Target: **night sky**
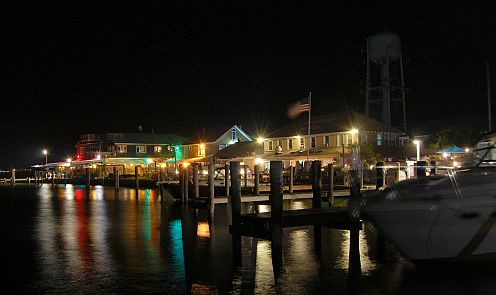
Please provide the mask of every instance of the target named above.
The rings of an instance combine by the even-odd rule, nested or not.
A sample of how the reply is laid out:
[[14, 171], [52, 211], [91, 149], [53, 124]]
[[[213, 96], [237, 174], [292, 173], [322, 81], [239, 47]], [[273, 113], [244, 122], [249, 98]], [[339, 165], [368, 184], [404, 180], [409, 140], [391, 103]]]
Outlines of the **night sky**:
[[407, 98], [407, 113], [410, 127], [434, 118], [464, 115], [486, 115], [487, 104], [485, 62], [490, 61], [496, 70], [496, 7], [492, 2], [454, 1], [450, 4], [413, 1], [401, 5], [396, 1], [385, 2], [373, 1], [299, 1], [293, 4], [245, 1], [228, 4], [215, 1], [205, 1], [201, 3], [162, 1], [158, 6], [138, 0], [136, 6], [114, 5], [87, 5], [85, 1], [65, 1], [56, 5], [45, 1], [40, 6], [15, 1], [2, 8], [1, 100], [0, 117], [3, 135], [0, 150], [0, 168], [25, 167], [43, 161], [42, 149], [46, 147], [50, 152], [49, 161], [61, 160], [74, 152], [74, 146], [80, 134], [95, 132], [135, 132], [140, 124], [145, 132], [153, 131], [189, 135], [201, 128], [236, 123], [251, 129], [271, 129], [286, 123], [286, 106], [312, 92], [313, 113], [320, 113], [348, 110], [364, 111], [365, 55], [366, 38], [387, 28], [401, 37], [404, 58], [409, 61], [404, 67], [406, 87], [410, 88]]

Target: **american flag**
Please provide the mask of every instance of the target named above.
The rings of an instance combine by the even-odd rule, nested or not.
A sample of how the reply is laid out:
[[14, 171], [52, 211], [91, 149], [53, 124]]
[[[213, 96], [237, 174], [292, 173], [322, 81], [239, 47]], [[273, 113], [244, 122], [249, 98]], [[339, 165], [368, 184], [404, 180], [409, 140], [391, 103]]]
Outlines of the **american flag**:
[[309, 96], [306, 97], [289, 106], [287, 112], [288, 117], [292, 119], [297, 118], [301, 113], [310, 111], [310, 109]]

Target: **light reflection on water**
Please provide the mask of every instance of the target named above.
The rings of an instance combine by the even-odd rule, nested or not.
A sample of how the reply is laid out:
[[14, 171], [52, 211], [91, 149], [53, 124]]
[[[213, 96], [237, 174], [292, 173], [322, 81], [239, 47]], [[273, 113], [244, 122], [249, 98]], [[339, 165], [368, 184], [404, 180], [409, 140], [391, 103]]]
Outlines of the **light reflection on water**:
[[[12, 225], [1, 227], [5, 245], [17, 243], [19, 248], [10, 247], [3, 253], [10, 256], [8, 268], [32, 270], [13, 277], [12, 283], [19, 282], [27, 293], [163, 293], [182, 294], [189, 292], [201, 294], [305, 294], [328, 293], [407, 293], [411, 290], [431, 293], [425, 282], [433, 283], [432, 272], [425, 276], [390, 247], [380, 250], [375, 233], [367, 229], [359, 232], [359, 269], [350, 266], [350, 237], [348, 232], [322, 227], [319, 251], [313, 226], [284, 229], [283, 242], [283, 262], [279, 273], [273, 273], [271, 242], [264, 240], [242, 237], [242, 262], [239, 267], [233, 264], [231, 237], [229, 233], [230, 209], [229, 205], [216, 205], [216, 217], [209, 221], [205, 210], [191, 210], [180, 204], [162, 205], [155, 190], [136, 190], [121, 188], [117, 194], [113, 189], [97, 186], [88, 191], [82, 186], [55, 186], [45, 185], [36, 190], [1, 187], [0, 202], [7, 204], [0, 215], [3, 223]], [[451, 277], [436, 275], [436, 284], [454, 291], [470, 288], [485, 291], [496, 284], [483, 272], [463, 285], [463, 281], [451, 282]], [[284, 208], [296, 209], [310, 207], [310, 201], [287, 201]], [[269, 210], [263, 205], [243, 204], [244, 212]], [[23, 210], [29, 210], [22, 218], [17, 216]]]

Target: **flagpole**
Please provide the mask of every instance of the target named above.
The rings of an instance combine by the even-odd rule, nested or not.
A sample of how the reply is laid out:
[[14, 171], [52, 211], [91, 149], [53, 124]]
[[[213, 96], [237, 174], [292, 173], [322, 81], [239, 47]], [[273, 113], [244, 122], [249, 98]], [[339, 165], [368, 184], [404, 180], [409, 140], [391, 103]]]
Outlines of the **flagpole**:
[[309, 154], [311, 143], [311, 139], [310, 135], [311, 129], [310, 130], [311, 118], [311, 91], [309, 94], [309, 104], [308, 127], [308, 139], [307, 156], [307, 162], [309, 159]]

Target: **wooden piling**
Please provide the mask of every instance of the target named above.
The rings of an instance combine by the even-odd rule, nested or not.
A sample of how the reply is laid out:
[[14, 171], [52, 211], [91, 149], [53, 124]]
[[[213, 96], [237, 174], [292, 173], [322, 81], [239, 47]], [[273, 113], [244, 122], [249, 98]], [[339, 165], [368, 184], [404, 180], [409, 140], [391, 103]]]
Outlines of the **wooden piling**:
[[[241, 207], [241, 190], [240, 167], [240, 163], [236, 161], [232, 161], [230, 164], [231, 191], [231, 211], [232, 225], [237, 227], [240, 223]], [[236, 232], [232, 235], [233, 259], [234, 264], [240, 266], [242, 261], [241, 244], [241, 233]]]
[[417, 177], [424, 177], [426, 176], [426, 172], [427, 162], [425, 161], [417, 161], [417, 165], [416, 170]]
[[291, 166], [290, 166], [290, 171], [289, 188], [289, 193], [292, 194], [293, 194], [294, 190], [294, 175], [295, 167]]
[[139, 189], [139, 167], [137, 164], [135, 167], [135, 188], [137, 192]]
[[282, 263], [282, 235], [283, 231], [282, 224], [283, 202], [283, 186], [282, 188], [283, 180], [282, 161], [270, 161], [270, 195], [271, 215], [270, 219], [271, 237], [272, 258], [274, 275], [277, 279]]
[[119, 171], [116, 166], [113, 167], [114, 181], [114, 185], [115, 191], [118, 191], [119, 189], [120, 184], [119, 181], [120, 183], [119, 176]]
[[182, 203], [185, 203], [185, 199], [184, 180], [184, 169], [179, 168], [179, 181], [180, 195], [180, 199]]
[[225, 185], [226, 197], [229, 197], [230, 195], [229, 189], [230, 187], [230, 178], [229, 165], [226, 161], [225, 166]]
[[193, 198], [195, 199], [199, 198], [199, 189], [198, 172], [198, 165], [197, 163], [193, 163], [192, 165], [193, 181], [194, 190], [193, 193]]
[[187, 204], [189, 200], [189, 173], [187, 165], [184, 169], [184, 202]]
[[328, 191], [329, 207], [331, 207], [333, 206], [334, 198], [334, 170], [333, 163], [329, 163], [328, 166], [328, 177], [329, 187]]
[[212, 219], [213, 218], [215, 209], [215, 205], [214, 201], [215, 195], [215, 187], [214, 180], [215, 168], [215, 164], [211, 162], [208, 168], [208, 177], [209, 197], [209, 215]]
[[312, 208], [321, 208], [321, 202], [322, 180], [321, 161], [312, 161], [312, 190], [313, 194], [312, 203]]
[[384, 162], [377, 162], [376, 165], [376, 189], [379, 189], [385, 185], [385, 179], [384, 166]]
[[13, 185], [15, 184], [15, 169], [12, 169], [10, 173], [10, 184]]
[[86, 188], [89, 189], [91, 185], [91, 179], [90, 168], [86, 168], [85, 170], [86, 174]]
[[239, 219], [241, 212], [241, 190], [240, 167], [240, 162], [236, 161], [232, 161], [230, 164], [231, 191], [232, 225], [239, 225]]
[[248, 172], [247, 165], [243, 165], [244, 177], [244, 185], [245, 191], [248, 185]]
[[259, 195], [260, 193], [260, 166], [257, 164], [255, 164], [254, 167], [254, 172], [255, 176], [254, 181], [254, 193], [255, 195]]

